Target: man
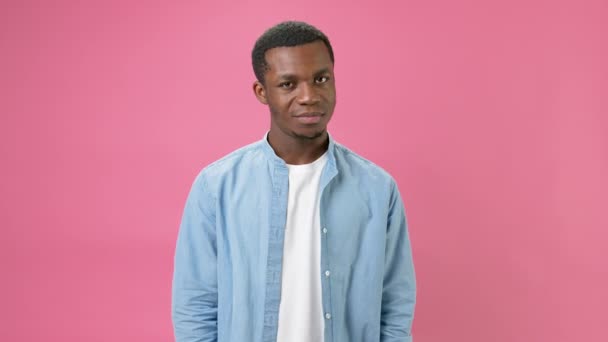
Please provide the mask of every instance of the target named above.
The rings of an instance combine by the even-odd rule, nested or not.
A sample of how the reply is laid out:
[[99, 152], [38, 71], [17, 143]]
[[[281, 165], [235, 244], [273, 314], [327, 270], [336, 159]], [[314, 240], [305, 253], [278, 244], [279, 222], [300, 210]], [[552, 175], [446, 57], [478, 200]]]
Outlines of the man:
[[285, 22], [272, 27], [257, 40], [252, 53], [253, 67], [256, 77], [253, 90], [258, 100], [270, 108], [270, 129], [262, 140], [242, 148], [204, 168], [195, 180], [186, 203], [176, 247], [172, 314], [177, 341], [332, 342], [412, 341], [411, 331], [415, 302], [415, 278], [408, 233], [402, 201], [394, 179], [383, 170], [334, 141], [326, 131], [336, 103], [333, 49], [327, 37], [316, 28], [301, 22]]

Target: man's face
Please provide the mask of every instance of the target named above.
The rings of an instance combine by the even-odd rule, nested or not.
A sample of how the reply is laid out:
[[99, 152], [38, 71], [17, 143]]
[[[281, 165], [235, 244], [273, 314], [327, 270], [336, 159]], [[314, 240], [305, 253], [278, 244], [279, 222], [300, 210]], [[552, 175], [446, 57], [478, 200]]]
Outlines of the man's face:
[[260, 102], [268, 105], [271, 113], [271, 130], [295, 139], [312, 139], [322, 136], [326, 131], [326, 127], [332, 116], [336, 102], [336, 97], [333, 67], [327, 48], [321, 40], [306, 44], [292, 47], [279, 47], [268, 50], [264, 56], [270, 69], [265, 73], [265, 79], [263, 85], [258, 82], [254, 83], [254, 91]]

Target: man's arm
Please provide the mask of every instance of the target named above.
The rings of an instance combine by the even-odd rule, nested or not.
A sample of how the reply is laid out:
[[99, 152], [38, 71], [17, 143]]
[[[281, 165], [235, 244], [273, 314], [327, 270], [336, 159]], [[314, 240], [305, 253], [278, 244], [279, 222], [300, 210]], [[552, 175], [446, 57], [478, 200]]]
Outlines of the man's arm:
[[411, 328], [413, 320], [416, 297], [416, 282], [411, 248], [403, 204], [395, 182], [393, 181], [388, 219], [382, 299], [381, 318], [381, 342], [412, 342]]
[[217, 259], [215, 213], [215, 198], [209, 193], [203, 177], [199, 175], [193, 184], [185, 206], [176, 245], [172, 293], [172, 316], [176, 342], [217, 342]]

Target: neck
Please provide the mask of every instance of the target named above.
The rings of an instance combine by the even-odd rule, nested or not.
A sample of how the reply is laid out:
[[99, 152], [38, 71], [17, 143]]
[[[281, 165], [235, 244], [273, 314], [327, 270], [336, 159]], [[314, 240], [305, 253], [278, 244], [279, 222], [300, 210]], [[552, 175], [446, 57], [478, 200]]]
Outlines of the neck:
[[312, 138], [296, 137], [288, 136], [275, 130], [271, 129], [268, 135], [268, 141], [277, 156], [284, 160], [287, 164], [294, 165], [306, 164], [311, 163], [317, 159], [327, 151], [329, 144], [329, 137], [327, 132], [325, 131], [318, 137]]

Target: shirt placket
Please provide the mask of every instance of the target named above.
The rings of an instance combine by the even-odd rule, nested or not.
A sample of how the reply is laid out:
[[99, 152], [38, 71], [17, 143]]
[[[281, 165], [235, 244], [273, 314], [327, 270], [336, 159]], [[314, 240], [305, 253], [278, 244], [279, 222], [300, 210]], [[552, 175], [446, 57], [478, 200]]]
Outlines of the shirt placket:
[[277, 161], [274, 161], [273, 169], [273, 180], [271, 214], [270, 225], [268, 235], [268, 252], [266, 272], [266, 283], [264, 321], [264, 327], [262, 337], [263, 342], [275, 342], [277, 335], [281, 285], [281, 277], [284, 237], [284, 231], [286, 222], [288, 187], [288, 170], [286, 166]]

